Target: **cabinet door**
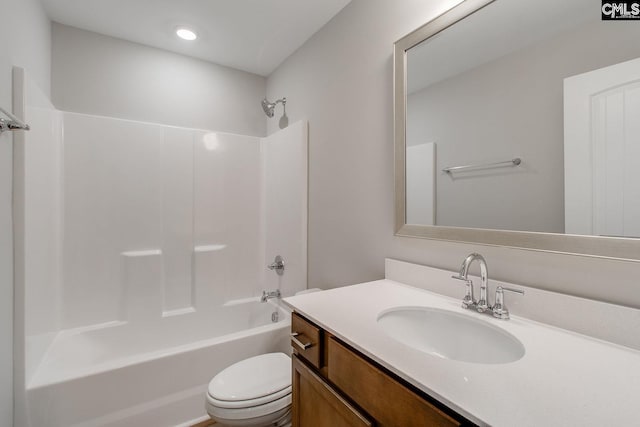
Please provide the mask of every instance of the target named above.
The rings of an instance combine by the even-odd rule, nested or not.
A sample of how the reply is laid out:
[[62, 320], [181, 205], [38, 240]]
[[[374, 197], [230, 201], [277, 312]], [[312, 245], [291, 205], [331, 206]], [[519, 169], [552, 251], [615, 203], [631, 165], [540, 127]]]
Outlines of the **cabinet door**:
[[350, 404], [319, 376], [310, 369], [294, 355], [292, 359], [293, 373], [293, 390], [292, 394], [293, 402], [292, 422], [294, 427], [361, 427], [374, 425], [366, 417]]
[[373, 417], [379, 426], [388, 427], [394, 426], [411, 427], [458, 427], [460, 423], [421, 397], [368, 361], [332, 337], [328, 343], [329, 374], [328, 379]]

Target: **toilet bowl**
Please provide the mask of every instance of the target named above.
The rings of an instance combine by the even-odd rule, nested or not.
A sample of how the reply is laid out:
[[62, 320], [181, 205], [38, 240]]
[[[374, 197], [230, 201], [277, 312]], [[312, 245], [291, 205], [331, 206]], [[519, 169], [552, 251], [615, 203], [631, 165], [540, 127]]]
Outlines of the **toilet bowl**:
[[226, 368], [213, 378], [209, 384], [206, 400], [206, 408], [210, 417], [222, 426], [264, 427], [273, 426], [283, 427], [290, 426], [291, 410], [291, 358], [283, 353], [269, 353], [243, 360]]

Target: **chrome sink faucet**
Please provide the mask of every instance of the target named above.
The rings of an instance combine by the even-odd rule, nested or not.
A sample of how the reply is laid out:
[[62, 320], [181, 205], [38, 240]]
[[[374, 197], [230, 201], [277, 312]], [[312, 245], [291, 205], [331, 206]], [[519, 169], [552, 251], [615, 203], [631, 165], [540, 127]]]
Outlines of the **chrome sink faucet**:
[[[474, 309], [481, 313], [489, 311], [494, 317], [507, 320], [509, 317], [509, 312], [504, 302], [504, 291], [514, 292], [515, 293], [524, 294], [524, 291], [500, 286], [496, 288], [495, 304], [490, 306], [487, 298], [488, 292], [488, 270], [486, 261], [483, 256], [477, 253], [472, 253], [466, 257], [461, 266], [459, 274], [451, 277], [455, 279], [464, 281], [467, 287], [467, 291], [462, 303], [463, 308]], [[469, 267], [475, 260], [479, 261], [481, 282], [480, 291], [480, 297], [478, 301], [475, 301], [473, 283], [468, 277]]]
[[[452, 278], [467, 282], [468, 289], [470, 290], [465, 298], [464, 306], [469, 309], [472, 304], [480, 312], [486, 311], [489, 307], [487, 298], [488, 276], [488, 270], [486, 261], [483, 256], [477, 253], [472, 253], [466, 257], [461, 266], [460, 271], [458, 276], [452, 276]], [[481, 286], [480, 289], [480, 297], [477, 302], [473, 300], [473, 284], [468, 278], [469, 267], [476, 259], [480, 265]], [[466, 299], [470, 296], [470, 301]]]

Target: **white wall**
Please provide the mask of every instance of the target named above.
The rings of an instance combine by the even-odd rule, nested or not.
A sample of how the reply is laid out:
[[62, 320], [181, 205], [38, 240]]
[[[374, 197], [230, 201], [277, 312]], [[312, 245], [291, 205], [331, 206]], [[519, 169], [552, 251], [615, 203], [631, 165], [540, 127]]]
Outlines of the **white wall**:
[[[640, 38], [640, 26], [613, 26], [598, 20], [578, 27], [434, 84], [407, 96], [407, 140], [409, 145], [432, 141], [438, 141], [437, 172], [437, 225], [547, 232], [563, 232], [564, 228], [563, 117], [563, 78], [640, 56], [640, 45], [624, 41]], [[446, 175], [440, 169], [449, 166], [505, 161], [520, 156], [524, 162], [517, 168], [504, 168]], [[602, 48], [616, 45], [616, 49]], [[467, 206], [476, 206], [470, 211]]]
[[[262, 236], [264, 240], [262, 246], [264, 250], [262, 266], [262, 283], [265, 290], [279, 289], [284, 296], [289, 296], [307, 287], [307, 232], [308, 188], [307, 177], [308, 155], [307, 151], [308, 123], [299, 121], [261, 140], [262, 201], [261, 206]], [[278, 254], [284, 259], [285, 270], [282, 276], [263, 267], [272, 263]]]
[[[0, 0], [0, 8], [4, 20], [0, 26], [0, 38], [3, 42], [0, 58], [0, 105], [4, 108], [10, 110], [12, 105], [11, 78], [12, 66], [17, 65], [27, 68], [44, 91], [49, 93], [50, 83], [50, 24], [37, 0]], [[6, 134], [0, 137], [0, 426], [12, 426], [13, 410], [12, 390], [13, 314], [13, 289], [12, 224], [11, 220], [12, 156], [12, 135]]]
[[[34, 367], [38, 364], [59, 329], [61, 290], [60, 286], [61, 226], [61, 181], [60, 177], [62, 156], [62, 115], [50, 105], [47, 107], [30, 107], [26, 109], [25, 119], [32, 129], [24, 135], [24, 147], [14, 150], [14, 178], [24, 192], [15, 192], [16, 213], [20, 217], [24, 232], [15, 235], [16, 247], [23, 250], [14, 252], [16, 272], [22, 270], [24, 274], [16, 275], [15, 282], [16, 296], [14, 305], [17, 313], [24, 321], [24, 330], [15, 327], [16, 338], [24, 332], [24, 354], [17, 340], [14, 353], [16, 360], [14, 372], [16, 376], [24, 377], [28, 383]], [[29, 80], [25, 87], [28, 97], [38, 91]], [[19, 365], [18, 358], [25, 361], [24, 371]], [[46, 97], [39, 92], [41, 100], [46, 104]], [[23, 292], [24, 298], [19, 298], [18, 288]]]
[[[260, 255], [260, 145], [257, 137], [210, 132], [72, 113], [64, 113], [64, 156], [62, 174], [64, 200], [63, 217], [64, 228], [61, 329], [128, 319], [145, 310], [150, 321], [158, 321], [164, 315], [201, 308], [212, 310], [230, 300], [256, 295], [259, 289]], [[215, 293], [210, 300], [197, 295], [202, 288]]]
[[[299, 122], [267, 138], [203, 131], [59, 111], [29, 106], [26, 117], [34, 129], [26, 135], [24, 162], [25, 272], [27, 359], [27, 379], [33, 374], [52, 338], [50, 332], [110, 322], [136, 320], [157, 321], [164, 316], [216, 311], [226, 302], [259, 295], [262, 289], [279, 289], [287, 296], [306, 287], [307, 143], [307, 122]], [[287, 265], [286, 276], [280, 277], [264, 268], [277, 253], [285, 257]]]
[[260, 76], [162, 50], [54, 23], [53, 28], [52, 101], [61, 110], [192, 128], [207, 129], [253, 136], [265, 136], [265, 117], [259, 104], [265, 94], [266, 79]]
[[[640, 307], [637, 277], [640, 272], [640, 263], [629, 262], [419, 239], [394, 237], [392, 43], [439, 14], [456, 2], [443, 0], [423, 1], [353, 0], [346, 8], [281, 65], [269, 78], [267, 84], [268, 98], [287, 96], [287, 112], [291, 121], [306, 117], [310, 124], [309, 153], [310, 158], [309, 267], [309, 286], [334, 287], [383, 277], [384, 257], [393, 257], [443, 268], [458, 269], [463, 258], [472, 251], [480, 251], [488, 259], [491, 277], [516, 283]], [[270, 120], [267, 128], [271, 132], [277, 129], [277, 120]]]

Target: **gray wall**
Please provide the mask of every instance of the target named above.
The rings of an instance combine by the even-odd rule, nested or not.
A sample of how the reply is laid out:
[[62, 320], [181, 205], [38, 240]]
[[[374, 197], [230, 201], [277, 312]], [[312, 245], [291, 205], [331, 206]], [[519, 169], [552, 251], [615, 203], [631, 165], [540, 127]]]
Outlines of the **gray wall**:
[[[12, 104], [12, 67], [16, 65], [26, 68], [30, 75], [45, 92], [49, 93], [50, 83], [50, 24], [38, 0], [0, 0], [0, 8], [3, 18], [0, 27], [0, 40], [2, 40], [2, 51], [0, 55], [0, 106], [10, 111]], [[11, 204], [12, 196], [12, 138], [10, 134], [3, 134], [0, 138], [0, 426], [11, 426], [13, 422], [12, 375], [13, 339], [13, 273]]]
[[[640, 57], [640, 44], [627, 41], [640, 39], [640, 25], [617, 26], [598, 20], [571, 30], [565, 33], [432, 85], [408, 96], [407, 139], [409, 145], [430, 142], [437, 142], [437, 225], [531, 231], [564, 232], [563, 101], [563, 78], [635, 58]], [[440, 172], [443, 167], [506, 160], [522, 156], [523, 162], [519, 168], [505, 168], [447, 175]]]
[[[269, 78], [267, 84], [268, 98], [287, 96], [287, 112], [291, 121], [306, 117], [310, 123], [310, 139], [309, 286], [335, 287], [383, 277], [384, 256], [456, 270], [465, 256], [472, 251], [482, 252], [488, 260], [491, 277], [535, 287], [640, 307], [637, 277], [640, 272], [640, 263], [628, 262], [485, 246], [394, 237], [393, 119], [392, 48], [394, 42], [456, 2], [440, 0], [406, 0], [399, 2], [384, 0], [353, 0], [346, 8], [282, 64]], [[276, 117], [268, 122], [268, 132], [277, 131], [278, 122]]]
[[179, 126], [220, 131], [253, 136], [266, 136], [265, 119], [260, 103], [265, 94], [266, 79], [260, 76], [162, 50], [54, 23], [53, 29], [52, 100], [55, 106], [61, 110]]

